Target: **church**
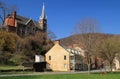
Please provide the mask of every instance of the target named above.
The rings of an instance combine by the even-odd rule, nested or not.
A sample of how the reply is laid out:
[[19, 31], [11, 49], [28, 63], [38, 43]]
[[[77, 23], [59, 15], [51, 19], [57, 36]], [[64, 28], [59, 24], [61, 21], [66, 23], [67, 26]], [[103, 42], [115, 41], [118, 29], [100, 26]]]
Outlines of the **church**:
[[16, 14], [18, 13], [15, 11], [11, 14], [10, 14], [5, 18], [5, 22], [4, 23], [5, 29], [6, 31], [15, 33], [19, 35], [20, 36], [26, 36], [34, 34], [38, 31], [46, 33], [47, 31], [47, 18], [45, 14], [45, 10], [44, 5], [43, 3], [42, 11], [39, 22], [33, 20], [29, 18], [24, 17]]

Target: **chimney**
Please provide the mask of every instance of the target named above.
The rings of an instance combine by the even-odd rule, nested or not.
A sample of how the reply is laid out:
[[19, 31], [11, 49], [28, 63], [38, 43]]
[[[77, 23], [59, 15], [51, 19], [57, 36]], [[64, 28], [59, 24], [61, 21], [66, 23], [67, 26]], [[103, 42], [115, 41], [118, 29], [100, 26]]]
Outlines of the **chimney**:
[[59, 40], [55, 40], [54, 43], [55, 44], [59, 44], [61, 42]]
[[15, 10], [12, 14], [12, 17], [15, 18], [16, 18], [16, 14], [17, 14]]
[[13, 24], [15, 27], [15, 23], [16, 15], [17, 14], [15, 10], [12, 14], [13, 20]]

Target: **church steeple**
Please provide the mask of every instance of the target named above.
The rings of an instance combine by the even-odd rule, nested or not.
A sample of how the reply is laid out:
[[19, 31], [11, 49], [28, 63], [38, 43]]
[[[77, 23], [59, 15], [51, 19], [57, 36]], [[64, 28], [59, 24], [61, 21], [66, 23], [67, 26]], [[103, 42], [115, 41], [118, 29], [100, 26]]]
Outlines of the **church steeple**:
[[40, 19], [46, 19], [45, 10], [44, 4], [43, 2], [42, 13], [40, 17]]
[[41, 30], [45, 32], [47, 31], [47, 18], [45, 14], [45, 9], [44, 2], [42, 8], [42, 13], [40, 17], [40, 21], [39, 22]]

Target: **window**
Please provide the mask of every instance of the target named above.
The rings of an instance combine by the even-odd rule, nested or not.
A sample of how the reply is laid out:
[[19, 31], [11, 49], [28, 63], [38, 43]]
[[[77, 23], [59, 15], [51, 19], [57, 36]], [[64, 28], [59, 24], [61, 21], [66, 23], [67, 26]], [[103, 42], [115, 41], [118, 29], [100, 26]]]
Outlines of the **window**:
[[73, 60], [74, 58], [74, 56], [70, 56], [70, 59]]
[[74, 64], [72, 63], [70, 63], [70, 69], [73, 70], [74, 66]]
[[64, 55], [64, 60], [66, 60], [66, 55]]
[[49, 60], [51, 60], [51, 56], [49, 56]]
[[64, 64], [64, 68], [67, 68], [67, 64]]

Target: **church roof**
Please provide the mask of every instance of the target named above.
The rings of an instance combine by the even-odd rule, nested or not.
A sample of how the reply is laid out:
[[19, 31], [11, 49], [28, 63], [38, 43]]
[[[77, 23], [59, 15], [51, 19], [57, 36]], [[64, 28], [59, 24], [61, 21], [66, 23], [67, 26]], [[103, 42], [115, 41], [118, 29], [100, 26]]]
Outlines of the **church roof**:
[[33, 20], [29, 18], [24, 17], [19, 15], [16, 15], [16, 17], [17, 23], [21, 24], [26, 25], [31, 21], [33, 21], [34, 25], [38, 28], [41, 29], [41, 25], [40, 27], [39, 22]]
[[[15, 27], [17, 26], [17, 24], [22, 24], [22, 25], [27, 26], [30, 23], [32, 22], [36, 28], [37, 27], [37, 29], [43, 30], [44, 24], [43, 24], [44, 22], [41, 22], [46, 19], [46, 15], [45, 14], [44, 4], [43, 3], [42, 14], [41, 14], [40, 21], [39, 22], [36, 21], [31, 19], [31, 18], [27, 18], [23, 16], [17, 15], [16, 11], [13, 12], [13, 13], [6, 17], [6, 18], [8, 21], [6, 21], [6, 24], [8, 24]], [[14, 21], [16, 22], [14, 23]], [[9, 22], [9, 23], [8, 22]], [[11, 25], [12, 24], [12, 25]], [[15, 25], [16, 24], [16, 25]]]
[[29, 18], [24, 17], [19, 15], [16, 15], [16, 19], [18, 23], [25, 25], [26, 25], [27, 21], [28, 23]]

